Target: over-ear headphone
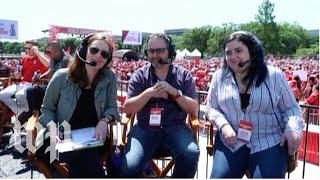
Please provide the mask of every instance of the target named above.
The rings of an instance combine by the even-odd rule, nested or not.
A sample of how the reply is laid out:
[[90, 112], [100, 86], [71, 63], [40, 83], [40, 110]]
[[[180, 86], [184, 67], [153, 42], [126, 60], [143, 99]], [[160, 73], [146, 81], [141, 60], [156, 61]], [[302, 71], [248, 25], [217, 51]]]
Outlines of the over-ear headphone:
[[175, 46], [174, 42], [173, 42], [171, 37], [165, 34], [157, 33], [158, 34], [154, 34], [150, 36], [146, 42], [145, 48], [144, 52], [146, 57], [147, 56], [148, 58], [148, 43], [150, 39], [155, 37], [159, 37], [165, 40], [166, 45], [167, 43], [168, 54], [168, 58], [169, 60], [170, 58], [171, 62], [175, 59], [176, 55]]
[[[77, 49], [77, 52], [76, 52], [80, 57], [81, 58], [85, 60], [86, 60], [86, 56], [88, 48], [90, 38], [95, 35], [97, 34], [94, 33], [92, 34], [91, 34], [84, 38], [80, 44]], [[105, 64], [109, 64], [111, 62], [112, 58], [112, 44], [110, 44], [112, 43], [108, 44], [110, 52], [109, 51], [110, 55], [108, 59], [107, 58], [107, 63]]]

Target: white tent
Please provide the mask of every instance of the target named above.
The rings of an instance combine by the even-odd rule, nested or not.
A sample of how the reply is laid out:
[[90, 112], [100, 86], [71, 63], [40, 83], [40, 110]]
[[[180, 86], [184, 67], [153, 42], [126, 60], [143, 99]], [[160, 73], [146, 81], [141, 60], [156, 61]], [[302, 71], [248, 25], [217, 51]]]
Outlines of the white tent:
[[190, 51], [189, 50], [185, 48], [182, 52], [183, 56], [185, 57], [190, 56]]
[[113, 57], [115, 57], [122, 58], [124, 54], [132, 50], [128, 49], [121, 49], [119, 50], [118, 50], [114, 52], [113, 53]]
[[199, 50], [195, 49], [190, 53], [190, 56], [195, 57], [201, 57], [201, 52]]
[[179, 50], [177, 50], [176, 53], [176, 59], [183, 59], [184, 58], [184, 54]]

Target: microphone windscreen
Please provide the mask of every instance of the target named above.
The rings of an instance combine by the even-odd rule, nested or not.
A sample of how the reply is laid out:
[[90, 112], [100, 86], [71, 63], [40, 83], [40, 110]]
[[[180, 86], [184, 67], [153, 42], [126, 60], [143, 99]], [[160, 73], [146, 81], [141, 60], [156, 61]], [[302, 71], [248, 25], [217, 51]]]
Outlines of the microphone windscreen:
[[96, 66], [98, 64], [94, 61], [92, 61], [87, 63], [91, 66]]

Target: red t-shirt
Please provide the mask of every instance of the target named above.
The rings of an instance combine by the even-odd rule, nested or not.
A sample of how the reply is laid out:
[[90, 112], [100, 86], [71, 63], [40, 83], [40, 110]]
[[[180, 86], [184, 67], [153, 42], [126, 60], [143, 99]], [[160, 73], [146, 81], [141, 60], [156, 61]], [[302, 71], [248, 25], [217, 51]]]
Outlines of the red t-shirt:
[[313, 92], [306, 100], [307, 103], [311, 105], [319, 106], [319, 92]]
[[37, 56], [31, 57], [27, 55], [22, 60], [22, 81], [29, 82], [33, 81], [32, 80], [33, 75], [34, 77], [34, 72], [38, 70], [41, 72], [42, 75], [44, 73], [49, 69], [41, 63], [39, 58]]

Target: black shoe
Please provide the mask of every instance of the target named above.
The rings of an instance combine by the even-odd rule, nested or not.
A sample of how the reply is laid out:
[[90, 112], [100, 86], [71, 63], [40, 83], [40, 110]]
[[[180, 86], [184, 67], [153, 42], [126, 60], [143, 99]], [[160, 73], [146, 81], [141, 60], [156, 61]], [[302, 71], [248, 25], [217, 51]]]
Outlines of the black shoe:
[[18, 120], [19, 120], [21, 124], [23, 124], [28, 121], [28, 120], [31, 116], [32, 114], [29, 112], [23, 112], [18, 116]]

